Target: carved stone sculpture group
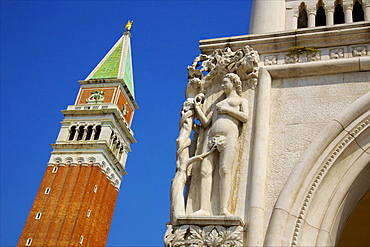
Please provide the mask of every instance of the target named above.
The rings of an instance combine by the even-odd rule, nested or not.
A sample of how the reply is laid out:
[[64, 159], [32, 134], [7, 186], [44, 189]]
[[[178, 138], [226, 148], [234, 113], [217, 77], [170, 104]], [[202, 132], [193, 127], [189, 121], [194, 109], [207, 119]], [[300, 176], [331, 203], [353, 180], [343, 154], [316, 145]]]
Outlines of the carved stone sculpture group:
[[248, 100], [242, 97], [243, 90], [254, 89], [258, 79], [258, 67], [259, 57], [257, 52], [247, 46], [234, 52], [229, 48], [216, 50], [210, 55], [200, 54], [188, 68], [188, 83], [186, 87], [186, 98], [181, 111], [181, 117], [179, 125], [179, 134], [176, 142], [177, 148], [176, 173], [172, 183], [171, 192], [171, 224], [176, 225], [176, 221], [179, 216], [212, 216], [216, 215], [233, 216], [233, 211], [229, 206], [233, 182], [232, 183], [239, 146], [238, 138], [242, 135], [243, 126], [248, 120]]

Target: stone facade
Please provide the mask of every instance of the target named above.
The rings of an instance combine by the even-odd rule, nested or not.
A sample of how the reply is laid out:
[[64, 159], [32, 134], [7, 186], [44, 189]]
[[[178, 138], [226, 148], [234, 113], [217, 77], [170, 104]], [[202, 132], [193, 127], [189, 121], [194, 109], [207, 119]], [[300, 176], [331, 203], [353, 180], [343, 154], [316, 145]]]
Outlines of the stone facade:
[[[258, 82], [253, 89], [247, 90], [249, 83], [243, 82], [244, 91], [242, 97], [249, 101], [249, 115], [238, 140], [240, 149], [237, 168], [234, 172], [233, 189], [229, 201], [231, 215], [211, 216], [193, 214], [187, 207], [183, 216], [171, 210], [172, 220], [168, 227], [165, 239], [165, 246], [331, 246], [344, 243], [340, 242], [341, 235], [349, 234], [345, 231], [346, 222], [370, 189], [370, 127], [370, 26], [368, 21], [326, 27], [305, 28], [292, 31], [284, 31], [273, 33], [257, 33], [249, 35], [205, 40], [200, 40], [200, 48], [204, 57], [211, 56], [216, 51], [236, 53], [244, 47], [250, 47], [258, 52]], [[239, 237], [242, 241], [230, 244], [221, 236], [229, 228]], [[204, 232], [202, 241], [194, 241], [193, 231]], [[207, 240], [211, 235], [220, 242], [213, 244]], [[187, 185], [194, 183], [194, 174], [190, 175]], [[213, 102], [217, 105], [218, 99], [223, 94], [218, 93]], [[368, 239], [361, 238], [362, 243], [369, 243]], [[193, 117], [198, 118], [196, 110]], [[363, 228], [370, 229], [366, 224]]]

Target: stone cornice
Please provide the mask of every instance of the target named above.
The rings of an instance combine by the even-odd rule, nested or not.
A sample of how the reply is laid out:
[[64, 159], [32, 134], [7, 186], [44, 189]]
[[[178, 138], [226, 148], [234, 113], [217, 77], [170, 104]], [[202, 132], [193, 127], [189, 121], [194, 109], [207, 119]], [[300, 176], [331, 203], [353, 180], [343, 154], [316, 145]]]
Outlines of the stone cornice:
[[98, 86], [102, 84], [118, 84], [123, 87], [125, 95], [129, 100], [130, 98], [130, 103], [132, 104], [134, 109], [138, 109], [138, 106], [134, 98], [124, 81], [125, 80], [119, 79], [91, 79], [89, 80], [84, 80], [78, 81], [82, 87], [82, 85], [97, 85], [99, 85]]
[[70, 141], [60, 142], [60, 141], [56, 143], [51, 145], [53, 149], [52, 156], [65, 155], [69, 154], [74, 156], [78, 149], [80, 154], [90, 154], [95, 155], [98, 153], [102, 154], [106, 159], [110, 161], [109, 164], [113, 164], [116, 168], [121, 174], [121, 176], [126, 175], [127, 173], [124, 168], [124, 167], [117, 159], [114, 154], [105, 141], [92, 141], [86, 142]]
[[98, 154], [90, 154], [88, 153], [80, 154], [76, 158], [75, 154], [67, 153], [62, 153], [64, 154], [58, 153], [60, 154], [52, 154], [49, 161], [47, 166], [52, 167], [91, 167], [89, 168], [98, 167], [102, 170], [100, 171], [105, 174], [107, 179], [111, 181], [111, 184], [115, 187], [118, 192], [123, 179], [122, 176], [128, 174], [125, 172], [124, 174], [115, 167], [113, 166]]
[[193, 224], [201, 226], [210, 225], [214, 225], [233, 226], [240, 226], [244, 227], [245, 224], [241, 218], [237, 216], [178, 216], [177, 219], [179, 225], [188, 225]]
[[210, 54], [216, 49], [221, 49], [229, 47], [233, 50], [239, 49], [248, 45], [259, 52], [259, 54], [267, 54], [273, 52], [287, 52], [291, 46], [304, 46], [327, 47], [349, 45], [354, 44], [362, 44], [369, 43], [370, 37], [370, 22], [356, 22], [358, 23], [346, 24], [341, 24], [329, 27], [324, 27], [306, 28], [288, 31], [274, 32], [276, 33], [256, 34], [230, 37], [218, 38], [214, 39], [200, 40], [200, 51], [205, 54]]
[[307, 63], [299, 63], [293, 64], [279, 65], [269, 66], [265, 67], [274, 79], [279, 78], [299, 77], [304, 76], [308, 76], [328, 74], [338, 73], [357, 72], [361, 72], [370, 71], [370, 57], [353, 57], [355, 58], [340, 59], [320, 61], [313, 62]]

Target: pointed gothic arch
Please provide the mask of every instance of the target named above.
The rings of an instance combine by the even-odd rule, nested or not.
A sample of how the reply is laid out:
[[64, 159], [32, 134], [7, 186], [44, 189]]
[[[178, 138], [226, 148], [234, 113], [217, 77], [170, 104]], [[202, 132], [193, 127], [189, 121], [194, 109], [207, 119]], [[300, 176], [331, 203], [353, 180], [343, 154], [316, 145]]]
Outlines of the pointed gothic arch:
[[315, 26], [326, 26], [326, 15], [324, 7], [325, 7], [324, 4], [323, 0], [319, 0], [316, 7], [317, 11], [316, 10], [315, 21]]
[[343, 2], [341, 0], [337, 0], [336, 2], [335, 0], [334, 19], [334, 24], [340, 24], [345, 23], [344, 11], [343, 6]]
[[307, 7], [305, 3], [306, 2], [301, 2], [301, 4], [299, 6], [299, 11], [298, 22], [297, 27], [300, 28], [307, 28], [308, 26], [308, 20]]
[[362, 4], [362, 1], [358, 0], [355, 0], [354, 2], [353, 9], [352, 13], [353, 21], [354, 22], [364, 21], [364, 12]]
[[333, 246], [337, 244], [348, 219], [351, 215], [360, 201], [370, 189], [370, 144], [369, 140], [370, 132], [370, 91], [353, 103], [327, 125], [316, 139], [310, 145], [294, 168], [277, 200], [268, 228], [264, 246]]

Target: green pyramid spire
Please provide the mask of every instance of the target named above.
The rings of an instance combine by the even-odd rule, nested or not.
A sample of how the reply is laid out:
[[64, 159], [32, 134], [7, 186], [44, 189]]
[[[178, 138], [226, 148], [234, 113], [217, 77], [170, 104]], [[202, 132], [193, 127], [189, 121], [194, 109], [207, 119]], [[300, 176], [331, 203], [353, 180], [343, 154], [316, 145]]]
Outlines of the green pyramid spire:
[[122, 43], [120, 43], [116, 48], [97, 70], [92, 76], [90, 79], [94, 79], [113, 78], [117, 78], [118, 76], [118, 71], [120, 64], [121, 55], [122, 51]]
[[122, 79], [124, 83], [127, 87], [132, 96], [134, 97], [134, 88], [132, 66], [131, 52], [130, 37], [130, 32], [131, 31], [127, 30], [100, 62], [88, 76], [85, 81], [89, 80], [102, 79]]

